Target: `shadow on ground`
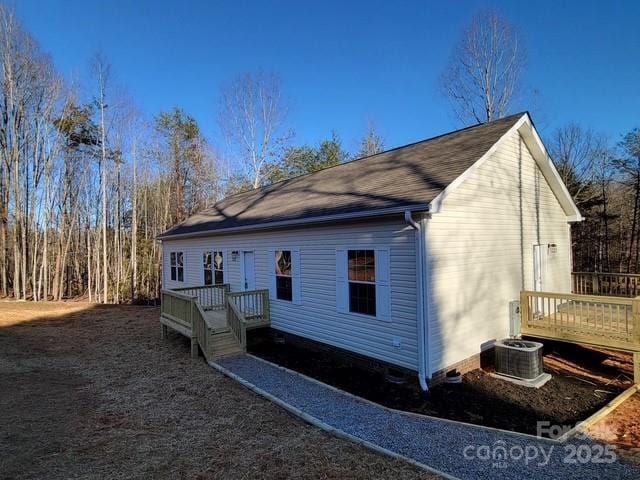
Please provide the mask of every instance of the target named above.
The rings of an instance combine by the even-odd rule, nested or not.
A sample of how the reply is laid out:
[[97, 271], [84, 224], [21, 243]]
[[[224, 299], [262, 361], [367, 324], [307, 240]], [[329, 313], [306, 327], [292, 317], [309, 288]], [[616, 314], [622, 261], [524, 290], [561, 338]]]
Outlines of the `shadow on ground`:
[[374, 454], [364, 448], [329, 436], [297, 420], [209, 368], [202, 359], [189, 359], [189, 340], [174, 334], [166, 341], [159, 341], [158, 309], [153, 307], [101, 306], [85, 303], [62, 303], [40, 304], [0, 301], [0, 410], [3, 418], [0, 436], [0, 476], [4, 478], [290, 478], [432, 478], [407, 464]]

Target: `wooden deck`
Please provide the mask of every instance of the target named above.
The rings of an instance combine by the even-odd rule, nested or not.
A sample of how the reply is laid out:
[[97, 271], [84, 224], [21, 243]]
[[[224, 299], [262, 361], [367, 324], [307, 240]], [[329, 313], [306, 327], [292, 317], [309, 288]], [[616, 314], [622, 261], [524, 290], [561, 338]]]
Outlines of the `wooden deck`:
[[160, 321], [162, 338], [166, 337], [168, 327], [191, 339], [191, 354], [196, 357], [199, 351], [209, 360], [239, 353], [246, 350], [246, 330], [267, 326], [270, 322], [268, 294], [266, 290], [230, 293], [228, 285], [221, 285], [162, 291], [162, 301]]
[[521, 331], [523, 335], [595, 346], [631, 352], [634, 357], [634, 378], [636, 383], [640, 383], [640, 297], [630, 298], [607, 296], [564, 294], [545, 292], [522, 291], [521, 296]]
[[[231, 331], [227, 321], [228, 312], [226, 308], [223, 310], [204, 311], [207, 323], [212, 330], [216, 332], [220, 332]], [[250, 315], [247, 319], [245, 316], [245, 328], [249, 330], [266, 326], [269, 326], [269, 321], [266, 322], [259, 318], [253, 319]]]
[[634, 298], [640, 295], [640, 274], [601, 272], [572, 272], [572, 285], [573, 293], [587, 295], [597, 295], [618, 296]]

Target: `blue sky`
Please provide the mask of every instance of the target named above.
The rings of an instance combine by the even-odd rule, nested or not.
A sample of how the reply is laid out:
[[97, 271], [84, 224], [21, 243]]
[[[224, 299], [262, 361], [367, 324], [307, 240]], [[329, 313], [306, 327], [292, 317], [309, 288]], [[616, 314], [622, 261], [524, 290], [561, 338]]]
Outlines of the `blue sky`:
[[178, 104], [195, 117], [214, 144], [219, 140], [216, 116], [218, 87], [240, 73], [260, 69], [277, 72], [282, 78], [291, 107], [289, 122], [296, 132], [295, 143], [315, 143], [335, 129], [343, 139], [345, 147], [355, 150], [358, 138], [364, 133], [368, 121], [374, 121], [389, 148], [425, 138], [459, 127], [438, 90], [438, 78], [462, 29], [476, 10], [491, 7], [521, 29], [529, 53], [524, 81], [527, 91], [539, 91], [534, 100], [522, 102], [521, 109], [530, 109], [543, 135], [568, 122], [577, 122], [616, 138], [640, 123], [640, 1], [602, 1], [496, 2], [461, 0], [445, 2], [415, 1], [285, 1], [69, 0], [16, 0], [18, 16], [67, 78], [86, 77], [90, 58], [96, 50], [105, 53], [112, 65], [115, 78], [149, 116]]

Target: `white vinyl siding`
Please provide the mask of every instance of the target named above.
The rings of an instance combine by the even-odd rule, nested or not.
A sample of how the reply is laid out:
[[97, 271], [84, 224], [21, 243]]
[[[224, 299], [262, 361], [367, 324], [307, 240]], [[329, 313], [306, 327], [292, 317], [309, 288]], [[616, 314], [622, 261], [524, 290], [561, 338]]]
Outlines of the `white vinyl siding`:
[[[274, 252], [278, 250], [292, 250], [293, 301], [279, 300], [270, 292], [271, 302], [272, 326], [281, 330], [412, 369], [417, 369], [416, 281], [415, 272], [415, 232], [407, 227], [403, 219], [399, 217], [392, 220], [371, 220], [341, 225], [308, 226], [300, 228], [178, 240], [163, 240], [164, 258], [164, 288], [198, 285], [202, 282], [202, 252], [221, 248], [228, 253], [225, 257], [225, 282], [230, 283], [233, 291], [240, 291], [240, 259], [232, 260], [231, 251], [253, 250], [255, 254], [256, 288], [274, 292], [275, 269]], [[351, 312], [338, 310], [340, 298], [336, 272], [339, 250], [372, 246], [388, 253], [388, 272], [376, 272], [386, 283], [389, 293], [388, 309], [382, 305], [388, 312], [388, 321]], [[179, 285], [170, 281], [168, 252], [181, 248], [185, 255], [185, 282]], [[190, 267], [198, 264], [197, 270]]]
[[519, 134], [515, 132], [471, 175], [445, 199], [441, 211], [425, 222], [428, 261], [430, 357], [432, 371], [436, 371], [478, 353], [482, 347], [490, 345], [493, 340], [508, 336], [509, 318], [508, 302], [519, 298], [520, 288], [533, 289], [533, 244], [556, 244], [558, 252], [546, 261], [545, 291], [570, 292], [570, 233], [566, 215]]

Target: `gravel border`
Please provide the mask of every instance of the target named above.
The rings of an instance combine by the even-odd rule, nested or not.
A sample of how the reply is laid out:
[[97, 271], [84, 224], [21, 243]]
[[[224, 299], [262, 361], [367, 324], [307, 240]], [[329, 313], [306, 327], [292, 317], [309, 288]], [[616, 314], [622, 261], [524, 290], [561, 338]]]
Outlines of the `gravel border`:
[[[357, 401], [367, 403], [379, 408], [386, 410], [392, 414], [398, 414], [410, 416], [418, 418], [433, 419], [442, 422], [449, 422], [458, 425], [476, 429], [486, 430], [492, 432], [501, 433], [512, 436], [520, 436], [524, 441], [529, 440], [539, 442], [545, 442], [553, 444], [562, 444], [569, 436], [563, 436], [564, 440], [560, 439], [541, 437], [526, 433], [511, 431], [503, 429], [465, 422], [463, 421], [437, 417], [421, 413], [401, 410], [379, 404], [375, 402], [348, 392], [332, 385], [327, 384], [319, 380], [283, 366], [267, 360], [250, 353], [246, 353], [247, 356], [276, 368], [281, 369], [290, 374], [299, 376], [306, 380], [344, 395], [351, 397]], [[564, 435], [575, 433], [576, 426]]]
[[454, 477], [434, 469], [411, 458], [399, 454], [360, 438], [347, 433], [321, 421], [297, 408], [292, 406], [267, 392], [259, 388], [230, 371], [214, 362], [209, 362], [210, 365], [225, 375], [237, 381], [244, 386], [314, 426], [339, 438], [345, 439], [366, 447], [378, 453], [397, 459], [405, 461], [428, 472], [436, 474], [450, 480], [460, 480]]
[[[620, 459], [610, 463], [598, 463], [573, 456], [574, 463], [566, 463], [568, 453], [579, 448], [588, 457], [596, 458], [601, 446], [589, 439], [576, 439], [561, 445], [504, 432], [427, 417], [419, 417], [388, 409], [309, 379], [283, 368], [247, 354], [211, 362], [211, 365], [307, 421], [335, 434], [354, 440], [379, 452], [401, 457], [430, 471], [461, 479], [506, 479], [525, 478], [554, 479], [558, 478], [599, 480], [608, 478], [625, 479], [636, 479], [640, 477], [640, 470]], [[502, 451], [509, 452], [505, 457], [495, 459], [491, 456]], [[546, 463], [543, 453], [549, 457]]]

